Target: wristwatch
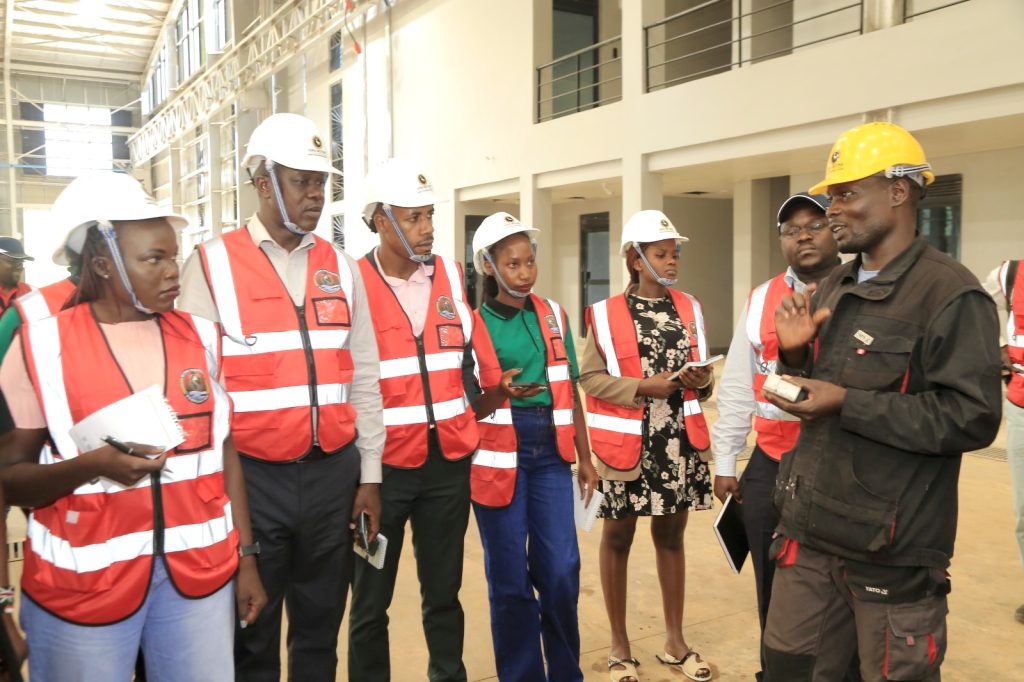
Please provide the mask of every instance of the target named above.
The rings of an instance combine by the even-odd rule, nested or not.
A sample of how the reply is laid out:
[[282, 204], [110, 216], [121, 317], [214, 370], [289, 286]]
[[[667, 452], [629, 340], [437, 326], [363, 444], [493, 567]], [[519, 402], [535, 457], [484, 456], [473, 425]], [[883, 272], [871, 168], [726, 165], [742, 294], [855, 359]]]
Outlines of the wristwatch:
[[240, 545], [238, 550], [240, 559], [250, 555], [259, 555], [261, 551], [260, 545], [258, 541], [257, 541], [252, 544], [246, 545]]

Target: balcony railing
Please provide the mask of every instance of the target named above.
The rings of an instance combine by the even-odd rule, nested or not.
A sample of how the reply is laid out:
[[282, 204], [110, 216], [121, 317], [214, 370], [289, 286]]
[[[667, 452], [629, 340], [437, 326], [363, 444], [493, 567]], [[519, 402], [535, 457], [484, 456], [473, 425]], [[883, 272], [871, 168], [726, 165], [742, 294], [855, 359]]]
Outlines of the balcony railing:
[[710, 0], [645, 26], [646, 91], [651, 91], [716, 74], [794, 52], [799, 49], [863, 32], [863, 11], [861, 0], [820, 0], [801, 12], [794, 0], [785, 0], [743, 13], [744, 6], [749, 6], [751, 0], [738, 0], [739, 14], [733, 14], [734, 0]]
[[622, 95], [621, 80], [621, 36], [617, 36], [565, 55], [536, 69], [536, 85], [537, 91], [536, 122], [541, 122], [620, 100]]
[[920, 16], [942, 9], [967, 2], [969, 0], [906, 0], [904, 7], [904, 22], [908, 21]]

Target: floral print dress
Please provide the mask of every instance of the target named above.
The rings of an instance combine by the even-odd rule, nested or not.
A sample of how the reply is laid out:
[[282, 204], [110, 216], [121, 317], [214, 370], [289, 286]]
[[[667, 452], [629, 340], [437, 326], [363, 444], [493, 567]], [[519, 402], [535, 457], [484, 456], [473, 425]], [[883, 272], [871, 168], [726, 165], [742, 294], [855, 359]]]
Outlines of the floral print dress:
[[[665, 400], [645, 397], [643, 438], [639, 477], [632, 481], [600, 481], [605, 500], [600, 515], [605, 518], [620, 519], [631, 515], [642, 516], [668, 515], [683, 511], [709, 509], [713, 507], [712, 481], [708, 464], [702, 461], [686, 439], [684, 417], [684, 392], [678, 391]], [[637, 334], [642, 373], [644, 378], [666, 371], [679, 370], [690, 358], [691, 334], [680, 320], [670, 298], [648, 299], [627, 293], [627, 301]]]

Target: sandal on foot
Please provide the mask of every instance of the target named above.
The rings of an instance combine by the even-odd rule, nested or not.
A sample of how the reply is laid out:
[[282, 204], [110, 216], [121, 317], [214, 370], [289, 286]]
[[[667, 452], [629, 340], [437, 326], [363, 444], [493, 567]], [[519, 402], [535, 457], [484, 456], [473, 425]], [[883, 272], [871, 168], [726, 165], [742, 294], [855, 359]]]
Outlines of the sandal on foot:
[[700, 656], [696, 651], [692, 649], [681, 658], [677, 658], [666, 652], [656, 655], [657, 660], [664, 665], [675, 668], [692, 680], [696, 682], [706, 682], [712, 679], [712, 672], [709, 666]]
[[[613, 656], [608, 656], [608, 665], [611, 682], [619, 682], [630, 679], [639, 682], [639, 677], [635, 668], [641, 664], [637, 659], [633, 657], [621, 659]], [[620, 665], [622, 669], [614, 669]]]

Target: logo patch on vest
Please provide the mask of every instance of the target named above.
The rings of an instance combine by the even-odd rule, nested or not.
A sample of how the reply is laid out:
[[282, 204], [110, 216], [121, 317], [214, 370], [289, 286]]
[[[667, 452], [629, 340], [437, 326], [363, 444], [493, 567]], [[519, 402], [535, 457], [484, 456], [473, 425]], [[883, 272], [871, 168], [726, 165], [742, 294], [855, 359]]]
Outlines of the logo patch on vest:
[[460, 325], [440, 325], [437, 327], [438, 341], [439, 348], [465, 348], [465, 342], [463, 330]]
[[209, 388], [206, 381], [205, 373], [198, 369], [192, 368], [184, 370], [181, 374], [179, 381], [180, 387], [186, 399], [195, 404], [201, 404], [205, 402], [209, 399]]
[[456, 316], [453, 302], [448, 296], [442, 295], [436, 299], [436, 309], [439, 315], [445, 319], [450, 320], [454, 320]]
[[319, 269], [314, 274], [314, 282], [319, 289], [324, 292], [329, 294], [336, 293], [341, 289], [340, 277], [335, 273], [325, 269]]
[[554, 335], [560, 335], [560, 331], [557, 320], [553, 314], [545, 316], [544, 320], [550, 332]]
[[854, 338], [861, 342], [866, 346], [872, 345], [874, 339], [871, 335], [861, 329], [854, 333]]

